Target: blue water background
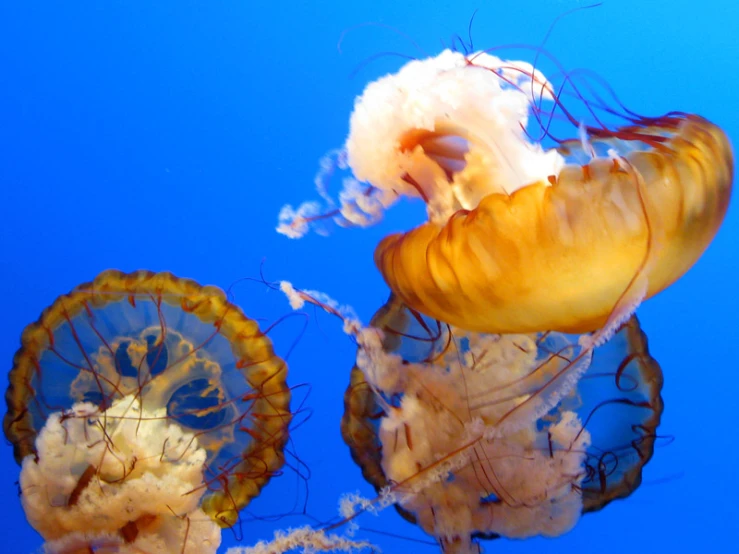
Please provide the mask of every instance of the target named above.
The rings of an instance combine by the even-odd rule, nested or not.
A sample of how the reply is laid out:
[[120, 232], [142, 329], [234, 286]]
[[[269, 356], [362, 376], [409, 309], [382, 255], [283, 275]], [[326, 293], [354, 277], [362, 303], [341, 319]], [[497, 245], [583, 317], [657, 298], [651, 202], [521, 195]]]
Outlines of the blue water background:
[[[107, 268], [165, 270], [224, 287], [243, 277], [257, 277], [262, 259], [268, 279], [291, 279], [297, 286], [319, 289], [356, 308], [366, 322], [388, 294], [372, 262], [373, 247], [387, 231], [406, 228], [418, 210], [399, 208], [379, 227], [293, 241], [273, 232], [281, 205], [314, 198], [312, 181], [320, 156], [344, 142], [353, 100], [367, 82], [401, 65], [400, 57], [384, 56], [352, 74], [367, 58], [384, 51], [418, 57], [437, 52], [456, 33], [465, 34], [472, 13], [479, 8], [472, 32], [476, 46], [482, 48], [513, 43], [540, 44], [556, 16], [585, 3], [570, 1], [286, 1], [100, 1], [44, 2], [16, 0], [0, 4], [0, 284], [3, 312], [0, 322], [0, 366], [9, 369], [21, 330], [59, 295]], [[736, 552], [739, 447], [736, 436], [737, 378], [739, 210], [735, 201], [718, 236], [698, 265], [670, 289], [644, 304], [639, 313], [654, 355], [664, 368], [666, 409], [660, 431], [676, 440], [659, 448], [645, 472], [645, 483], [633, 496], [583, 518], [575, 530], [560, 539], [490, 542], [488, 552]], [[643, 114], [682, 110], [708, 116], [739, 141], [737, 98], [739, 62], [739, 4], [732, 1], [607, 0], [601, 7], [570, 15], [559, 23], [546, 45], [566, 67], [587, 67], [605, 76], [627, 106]], [[342, 400], [355, 350], [333, 319], [310, 312], [309, 325], [289, 359], [291, 384], [310, 383], [311, 419], [295, 431], [292, 448], [311, 471], [306, 510], [317, 519], [333, 518], [341, 493], [359, 490], [371, 496], [339, 435]], [[274, 529], [310, 523], [308, 516], [270, 517], [300, 509], [307, 493], [295, 472], [289, 471], [271, 483], [244, 513], [241, 545], [269, 537]], [[24, 518], [17, 493], [18, 468], [7, 445], [0, 452], [0, 551], [14, 553], [34, 552], [42, 542]], [[282, 297], [257, 284], [245, 283], [234, 287], [235, 299], [251, 316], [273, 321], [290, 311]], [[424, 535], [390, 510], [378, 518], [366, 516], [359, 523], [371, 529], [423, 540]], [[377, 543], [386, 552], [436, 552], [435, 547], [368, 532], [360, 535]], [[300, 334], [302, 319], [290, 319], [271, 334], [282, 354]], [[339, 52], [336, 46], [343, 32], [370, 21], [393, 27], [417, 43], [384, 26], [359, 26], [346, 33]], [[235, 536], [226, 531], [224, 545], [237, 544]]]

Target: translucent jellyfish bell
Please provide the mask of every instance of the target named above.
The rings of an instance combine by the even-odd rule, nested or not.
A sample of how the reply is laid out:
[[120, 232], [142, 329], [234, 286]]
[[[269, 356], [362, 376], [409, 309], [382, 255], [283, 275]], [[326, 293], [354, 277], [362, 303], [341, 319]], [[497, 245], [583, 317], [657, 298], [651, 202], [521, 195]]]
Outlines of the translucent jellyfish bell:
[[526, 335], [482, 335], [461, 330], [422, 316], [392, 297], [373, 317], [372, 325], [382, 332], [382, 352], [369, 354], [361, 348], [346, 392], [342, 434], [365, 478], [383, 495], [394, 500], [401, 515], [437, 538], [446, 552], [474, 552], [473, 538], [557, 536], [574, 527], [581, 513], [599, 510], [614, 499], [627, 497], [640, 485], [642, 468], [652, 456], [663, 406], [661, 397], [662, 375], [659, 365], [649, 354], [645, 338], [634, 316], [622, 326], [608, 342], [594, 350], [589, 366], [569, 384], [557, 385], [562, 395], [542, 413], [528, 409], [527, 404], [545, 391], [552, 378], [578, 354], [573, 337], [551, 332]]
[[[9, 378], [4, 431], [24, 472], [21, 477], [22, 499], [29, 520], [47, 540], [94, 541], [130, 542], [144, 539], [167, 521], [179, 530], [170, 533], [183, 543], [167, 544], [166, 548], [185, 549], [181, 531], [192, 540], [197, 517], [186, 518], [194, 508], [217, 527], [233, 526], [240, 511], [284, 464], [283, 450], [288, 437], [290, 392], [286, 384], [287, 365], [274, 353], [271, 342], [239, 308], [229, 302], [222, 290], [164, 273], [141, 271], [127, 274], [111, 269], [56, 300], [38, 319], [24, 330]], [[187, 543], [187, 552], [207, 552], [203, 543]], [[103, 515], [106, 503], [124, 513]], [[157, 494], [170, 494], [157, 512]], [[216, 539], [211, 528], [205, 531], [210, 548]], [[170, 483], [169, 478], [186, 473], [186, 479]], [[49, 466], [55, 456], [69, 461]], [[44, 470], [60, 474], [43, 477]], [[181, 511], [171, 506], [184, 501]], [[53, 485], [38, 486], [44, 478]]]

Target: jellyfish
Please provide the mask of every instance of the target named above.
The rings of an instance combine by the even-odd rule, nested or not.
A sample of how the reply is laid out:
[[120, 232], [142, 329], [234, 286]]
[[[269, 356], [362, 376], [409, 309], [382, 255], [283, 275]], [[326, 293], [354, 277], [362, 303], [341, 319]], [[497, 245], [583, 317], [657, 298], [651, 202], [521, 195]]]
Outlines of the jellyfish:
[[383, 496], [396, 502], [401, 515], [435, 537], [445, 552], [478, 552], [473, 540], [505, 537], [558, 536], [570, 530], [584, 513], [599, 510], [615, 499], [628, 497], [639, 487], [643, 467], [653, 455], [662, 409], [662, 370], [648, 352], [646, 338], [635, 315], [622, 325], [609, 341], [595, 350], [577, 380], [558, 384], [558, 394], [550, 396], [543, 411], [534, 412], [526, 407], [533, 399], [543, 396], [553, 377], [578, 356], [577, 338], [555, 332], [502, 335], [487, 335], [459, 329], [421, 315], [392, 295], [370, 322], [378, 333], [378, 349], [366, 341], [360, 348], [345, 396], [342, 435], [366, 480]]
[[239, 512], [282, 467], [291, 414], [286, 362], [275, 355], [270, 339], [220, 289], [162, 272], [137, 271], [132, 273], [109, 270], [54, 301], [24, 332], [9, 376], [4, 432], [21, 467], [21, 502], [31, 525], [45, 538], [47, 552], [181, 552], [189, 554], [215, 552], [220, 542], [220, 529], [236, 524]]
[[[695, 263], [714, 237], [726, 213], [733, 179], [733, 152], [721, 128], [699, 116], [676, 112], [649, 119], [621, 109], [626, 125], [609, 127], [595, 112], [618, 113], [599, 99], [583, 105], [599, 124], [590, 126], [579, 121], [566, 101], [570, 93], [578, 102], [584, 97], [567, 73], [564, 87], [555, 87], [537, 68], [522, 61], [504, 61], [484, 51], [468, 55], [448, 50], [433, 58], [411, 61], [398, 72], [370, 83], [355, 103], [345, 147], [332, 165], [350, 169], [354, 176], [346, 180], [338, 204], [330, 202], [325, 212], [315, 203], [282, 209], [278, 230], [295, 237], [329, 217], [341, 225], [367, 226], [380, 220], [383, 212], [403, 196], [424, 201], [428, 220], [409, 231], [388, 235], [375, 247], [375, 262], [390, 288], [409, 308], [453, 325], [482, 333], [528, 333], [546, 330], [581, 334], [602, 328], [613, 315], [626, 319], [636, 304], [669, 286]], [[554, 135], [553, 124], [563, 122], [576, 128], [578, 138], [563, 140]], [[540, 137], [528, 129], [532, 115], [541, 130]], [[540, 139], [551, 139], [555, 147], [546, 149]]]

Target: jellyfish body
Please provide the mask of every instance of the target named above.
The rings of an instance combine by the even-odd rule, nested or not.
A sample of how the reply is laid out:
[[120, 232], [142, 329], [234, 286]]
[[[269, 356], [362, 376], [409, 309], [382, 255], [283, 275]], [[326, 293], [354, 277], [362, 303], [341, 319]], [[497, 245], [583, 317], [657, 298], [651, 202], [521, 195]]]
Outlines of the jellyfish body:
[[[343, 164], [354, 173], [340, 196], [340, 205], [327, 213], [340, 224], [365, 226], [379, 220], [383, 212], [401, 197], [418, 198], [426, 203], [428, 221], [410, 231], [389, 235], [375, 250], [375, 263], [393, 292], [412, 309], [457, 326], [484, 333], [515, 333], [551, 330], [583, 334], [601, 328], [612, 314], [659, 292], [683, 275], [698, 259], [714, 237], [727, 210], [733, 178], [733, 156], [727, 137], [719, 127], [698, 116], [675, 113], [656, 118], [643, 118], [625, 112], [628, 127], [582, 126], [563, 103], [566, 96], [528, 63], [503, 60], [485, 53], [468, 54], [446, 51], [432, 59], [411, 61], [397, 73], [369, 84], [354, 106]], [[542, 137], [551, 136], [549, 123], [558, 117], [578, 127], [579, 140], [558, 140], [549, 150], [526, 132], [532, 114], [540, 125]], [[320, 218], [311, 203], [296, 210], [285, 209], [279, 229], [292, 237]], [[555, 103], [550, 112], [543, 109], [547, 102]]]
[[[582, 513], [600, 509], [614, 499], [627, 497], [639, 486], [642, 468], [652, 456], [663, 405], [660, 395], [663, 378], [658, 364], [648, 353], [646, 339], [634, 317], [624, 324], [609, 342], [597, 349], [578, 378], [559, 382], [556, 395], [545, 392], [553, 377], [579, 355], [576, 339], [557, 333], [485, 335], [465, 331], [427, 319], [392, 297], [371, 321], [382, 335], [380, 352], [362, 346], [346, 393], [342, 435], [366, 478], [379, 492], [394, 499], [402, 515], [436, 537], [446, 552], [476, 551], [473, 538], [557, 536], [573, 528]], [[530, 411], [527, 406], [531, 398], [549, 394], [546, 413]]]
[[[128, 494], [126, 502], [138, 502], [139, 515], [120, 527], [113, 515], [82, 522], [83, 529], [127, 542], [145, 528], [157, 529], [157, 517], [188, 523], [187, 509], [152, 513], [158, 501], [148, 497], [158, 490], [185, 499], [218, 527], [233, 526], [241, 510], [281, 467], [290, 419], [290, 393], [285, 381], [287, 366], [273, 351], [270, 339], [219, 289], [163, 273], [140, 271], [128, 274], [110, 270], [59, 298], [24, 330], [9, 378], [4, 430], [19, 463], [33, 468], [54, 453], [42, 438], [77, 437], [78, 460], [69, 467], [56, 467], [66, 477], [47, 477], [61, 486], [51, 504], [40, 486], [23, 487], [23, 505], [67, 512], [56, 520], [70, 519], [69, 511], [84, 519], [84, 513], [104, 513], [104, 506], [96, 506], [93, 492], [108, 489], [107, 496], [121, 495], [121, 487], [140, 487], [137, 494]], [[146, 479], [166, 478], [184, 466], [192, 477], [179, 486], [146, 485]], [[46, 538], [56, 539], [62, 527], [43, 533]], [[55, 516], [35, 514], [28, 521], [49, 519]], [[181, 524], [181, 532], [192, 533], [194, 526]], [[42, 432], [48, 423], [55, 431]], [[105, 522], [99, 530], [93, 524]]]

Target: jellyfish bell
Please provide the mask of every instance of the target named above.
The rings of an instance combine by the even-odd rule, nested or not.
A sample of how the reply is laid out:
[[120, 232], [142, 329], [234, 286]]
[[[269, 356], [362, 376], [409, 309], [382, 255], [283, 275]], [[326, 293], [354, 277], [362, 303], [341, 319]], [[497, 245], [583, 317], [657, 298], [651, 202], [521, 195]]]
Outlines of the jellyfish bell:
[[643, 467], [652, 456], [663, 406], [661, 397], [662, 373], [658, 364], [649, 354], [645, 338], [635, 317], [626, 322], [607, 343], [594, 350], [591, 362], [574, 384], [558, 386], [562, 396], [543, 413], [525, 408], [531, 397], [542, 394], [549, 380], [577, 354], [576, 339], [557, 333], [484, 335], [455, 328], [424, 317], [392, 296], [370, 322], [381, 338], [380, 351], [372, 352], [361, 346], [346, 390], [342, 434], [364, 476], [387, 501], [394, 501], [401, 515], [435, 537], [446, 552], [477, 552], [474, 539], [503, 537], [559, 536], [574, 527], [581, 514], [601, 509], [615, 499], [628, 497], [639, 486]]
[[[584, 165], [565, 164], [559, 172], [509, 192], [493, 192], [483, 197], [474, 209], [457, 209], [442, 226], [431, 221], [405, 234], [395, 234], [382, 239], [375, 252], [375, 262], [391, 288], [416, 309], [449, 322], [482, 332], [528, 332], [545, 329], [581, 333], [601, 328], [628, 288], [635, 284], [631, 302], [651, 297], [678, 279], [696, 262], [716, 233], [727, 209], [732, 176], [732, 154], [725, 136], [717, 127], [703, 119], [689, 116], [669, 116], [644, 127], [637, 136], [667, 136], [660, 148], [644, 149], [628, 144], [624, 156], [596, 158]], [[620, 142], [648, 140], [623, 138]]]
[[[568, 110], [564, 94], [528, 63], [502, 60], [485, 52], [468, 55], [447, 50], [434, 58], [410, 62], [397, 73], [370, 83], [355, 104], [342, 163], [353, 172], [336, 206], [328, 212], [339, 224], [364, 226], [378, 221], [384, 211], [402, 197], [419, 198], [426, 203], [428, 221], [410, 231], [386, 236], [375, 249], [375, 262], [390, 287], [410, 308], [451, 324], [484, 333], [516, 333], [549, 330], [582, 333], [601, 328], [619, 305], [636, 303], [668, 287], [696, 262], [716, 233], [727, 210], [733, 176], [733, 155], [727, 138], [720, 128], [699, 116], [677, 113], [650, 119], [626, 113], [627, 127], [583, 127]], [[526, 133], [532, 114], [546, 135], [555, 112], [578, 128], [579, 139], [560, 141], [548, 150]], [[282, 212], [280, 231], [298, 234], [322, 218], [306, 206]], [[554, 106], [549, 113], [542, 108], [547, 102]]]
[[220, 528], [235, 525], [240, 511], [282, 467], [290, 420], [290, 391], [286, 385], [287, 364], [274, 353], [270, 339], [220, 289], [164, 273], [141, 271], [127, 274], [110, 269], [58, 299], [25, 329], [10, 373], [4, 431], [22, 468], [21, 499], [29, 522], [48, 540], [47, 549], [53, 552], [75, 552], [76, 544], [105, 545], [99, 548], [140, 548], [146, 551], [214, 552], [220, 542]]

